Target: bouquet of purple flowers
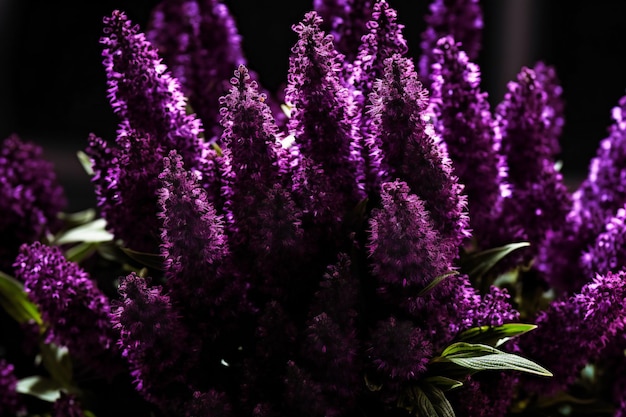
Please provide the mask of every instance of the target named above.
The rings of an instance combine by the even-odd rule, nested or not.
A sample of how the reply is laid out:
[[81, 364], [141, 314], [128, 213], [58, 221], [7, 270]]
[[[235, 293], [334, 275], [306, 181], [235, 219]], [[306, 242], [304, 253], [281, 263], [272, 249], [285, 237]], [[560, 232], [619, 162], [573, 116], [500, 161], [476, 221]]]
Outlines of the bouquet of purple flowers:
[[155, 9], [145, 34], [119, 10], [104, 18], [102, 45], [110, 105], [120, 120], [115, 141], [91, 135], [79, 156], [96, 190], [97, 208], [66, 214], [64, 192], [38, 146], [11, 135], [0, 147], [0, 322], [0, 416], [105, 416], [222, 417], [485, 416], [626, 415], [626, 307], [626, 96], [612, 112], [614, 121], [578, 190], [567, 190], [556, 159], [564, 118], [560, 84], [554, 68], [541, 62], [521, 69], [500, 104], [491, 110], [475, 62], [481, 44], [482, 12], [477, 0], [433, 0], [417, 66], [409, 57], [396, 11], [384, 0], [314, 0], [313, 10], [292, 28], [299, 38], [292, 49], [284, 92], [266, 91], [246, 63], [235, 23], [226, 6], [215, 0], [163, 0]]

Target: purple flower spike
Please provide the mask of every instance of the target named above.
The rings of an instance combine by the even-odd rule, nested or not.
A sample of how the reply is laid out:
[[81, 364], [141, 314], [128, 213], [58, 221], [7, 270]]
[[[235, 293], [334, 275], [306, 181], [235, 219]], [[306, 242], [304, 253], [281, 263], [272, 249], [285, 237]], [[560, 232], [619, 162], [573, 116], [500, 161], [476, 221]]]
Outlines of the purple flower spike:
[[530, 262], [542, 249], [546, 244], [546, 236], [561, 230], [565, 227], [567, 214], [571, 208], [571, 196], [564, 183], [562, 175], [555, 168], [553, 163], [549, 159], [544, 159], [540, 170], [533, 174], [533, 178], [522, 184], [512, 187], [511, 194], [502, 201], [502, 214], [492, 229], [492, 234], [485, 239], [493, 247], [501, 246], [513, 242], [526, 241], [530, 242], [531, 247], [516, 253], [504, 260], [499, 266], [512, 266]]
[[445, 242], [443, 251], [454, 258], [462, 241], [469, 236], [466, 195], [462, 195], [463, 188], [452, 173], [451, 163], [441, 143], [437, 141], [432, 129], [421, 119], [428, 104], [427, 92], [418, 80], [411, 60], [397, 55], [387, 59], [384, 78], [376, 82], [374, 90], [370, 97], [372, 104], [371, 111], [374, 122], [372, 133], [380, 138], [383, 161], [382, 165], [387, 181], [399, 178], [407, 183], [413, 193], [423, 200], [435, 227]]
[[618, 273], [626, 264], [626, 208], [619, 209], [615, 215], [606, 224], [604, 232], [598, 235], [594, 244], [585, 251], [581, 258], [580, 265], [585, 275], [589, 277], [599, 274], [605, 274], [609, 272]]
[[148, 40], [157, 47], [174, 76], [179, 82], [192, 107], [202, 121], [206, 131], [218, 139], [221, 129], [219, 129], [219, 98], [229, 90], [228, 81], [232, 73], [239, 65], [246, 64], [241, 45], [241, 37], [238, 33], [235, 22], [226, 5], [216, 0], [166, 0], [161, 2], [153, 9], [149, 29], [146, 34]]
[[519, 376], [511, 372], [502, 372], [496, 373], [482, 372], [469, 376], [463, 383], [463, 387], [451, 392], [451, 396], [457, 400], [453, 404], [456, 414], [460, 416], [477, 417], [504, 417], [508, 415], [509, 408], [516, 394], [516, 390], [519, 380]]
[[367, 34], [367, 24], [372, 15], [373, 0], [313, 0], [314, 9], [320, 16], [323, 20], [322, 29], [331, 34], [337, 51], [345, 55], [347, 61], [352, 62], [355, 58], [363, 35]]
[[60, 225], [57, 215], [67, 204], [64, 192], [57, 179], [52, 164], [44, 159], [42, 148], [34, 143], [22, 142], [17, 135], [11, 135], [3, 141], [0, 148], [0, 193], [2, 197], [0, 201], [0, 234], [2, 238], [0, 245], [0, 269], [8, 272], [19, 250], [20, 244], [29, 243], [42, 238], [49, 232], [56, 232]]
[[576, 379], [583, 366], [590, 361], [596, 359], [599, 353], [624, 327], [624, 299], [626, 295], [626, 275], [623, 271], [615, 274], [609, 272], [605, 275], [598, 275], [578, 293], [565, 300], [552, 302], [547, 310], [540, 312], [535, 322], [540, 327], [519, 340], [519, 345], [522, 353], [538, 363], [548, 367], [555, 376], [549, 379], [528, 379], [525, 384], [529, 390], [548, 395], [564, 389]]
[[134, 250], [152, 253], [158, 252], [159, 239], [158, 235], [159, 223], [157, 216], [157, 191], [159, 187], [158, 176], [162, 168], [162, 161], [164, 149], [157, 144], [152, 136], [139, 133], [135, 130], [122, 130], [117, 139], [117, 147], [111, 147], [102, 139], [91, 134], [86, 152], [92, 160], [94, 173], [92, 180], [95, 186], [98, 207], [107, 224], [107, 229], [124, 242], [124, 245]]
[[14, 372], [14, 366], [3, 359], [0, 359], [0, 416], [12, 416], [25, 415], [25, 411], [20, 398], [16, 390], [18, 380]]
[[376, 193], [380, 184], [381, 168], [380, 141], [378, 137], [372, 133], [372, 114], [367, 111], [370, 105], [369, 96], [373, 89], [375, 80], [384, 77], [385, 60], [396, 54], [404, 56], [408, 50], [406, 41], [402, 33], [403, 26], [397, 22], [397, 12], [389, 6], [385, 0], [375, 2], [372, 18], [367, 24], [368, 33], [364, 36], [357, 57], [351, 70], [355, 89], [355, 97], [360, 113], [361, 135], [364, 139], [363, 156], [365, 163], [366, 189], [369, 194]]
[[522, 185], [533, 180], [533, 175], [543, 171], [542, 166], [544, 160], [554, 161], [555, 155], [554, 151], [559, 148], [558, 139], [552, 126], [554, 122], [554, 112], [549, 103], [544, 84], [539, 81], [535, 72], [531, 69], [524, 67], [517, 76], [516, 81], [508, 82], [508, 90], [503, 100], [496, 109], [497, 119], [502, 136], [502, 153], [505, 157], [508, 169], [508, 181], [513, 187]]
[[433, 347], [427, 334], [409, 321], [398, 321], [394, 317], [378, 322], [370, 337], [368, 355], [371, 359], [373, 366], [387, 379], [400, 382], [417, 380], [426, 370], [427, 365], [433, 355]]
[[149, 287], [146, 279], [133, 273], [122, 278], [118, 290], [121, 297], [114, 309], [111, 319], [114, 326], [120, 333], [118, 344], [122, 351], [122, 355], [128, 361], [137, 391], [141, 393], [145, 399], [158, 405], [164, 410], [180, 410], [183, 403], [191, 397], [185, 376], [194, 365], [198, 345], [192, 341], [176, 310], [172, 305], [169, 296], [162, 294], [160, 286]]
[[600, 142], [596, 155], [590, 163], [588, 175], [573, 195], [573, 205], [567, 217], [567, 223], [562, 231], [550, 235], [545, 248], [540, 255], [538, 266], [550, 285], [562, 291], [578, 291], [590, 277], [582, 275], [578, 262], [572, 262], [572, 259], [579, 259], [587, 248], [594, 243], [598, 235], [603, 232], [606, 224], [626, 203], [626, 184], [623, 180], [626, 175], [626, 95], [619, 100], [619, 105], [613, 108], [612, 115], [614, 122], [609, 129], [609, 136]]
[[173, 151], [164, 160], [164, 171], [159, 177], [163, 185], [160, 191], [159, 202], [161, 209], [159, 216], [163, 224], [161, 252], [165, 259], [165, 272], [169, 294], [175, 304], [185, 312], [185, 318], [191, 322], [201, 323], [217, 316], [232, 316], [239, 307], [245, 306], [246, 292], [245, 284], [236, 282], [230, 277], [224, 276], [223, 266], [229, 255], [222, 218], [207, 200], [206, 192], [200, 187], [194, 174], [185, 170], [181, 157]]
[[505, 185], [506, 171], [504, 160], [498, 151], [501, 139], [490, 110], [487, 94], [480, 89], [481, 74], [477, 65], [469, 61], [467, 55], [452, 37], [448, 36], [439, 40], [433, 54], [434, 61], [431, 76], [432, 85], [431, 106], [436, 118], [435, 129], [444, 142], [453, 164], [455, 174], [465, 187], [464, 191], [468, 198], [468, 207], [473, 237], [480, 243], [499, 213], [501, 188]]
[[[564, 111], [565, 113], [565, 104], [562, 96], [563, 90], [555, 68], [540, 61], [536, 63], [533, 69], [536, 75], [537, 79], [542, 85], [547, 97], [546, 118], [549, 124], [550, 136], [556, 138], [560, 138], [565, 122]], [[554, 141], [551, 145], [556, 146], [552, 150], [553, 155], [560, 153], [560, 148], [558, 142]]]
[[39, 307], [44, 321], [51, 326], [45, 340], [68, 348], [72, 355], [87, 364], [95, 363], [101, 371], [112, 370], [110, 365], [111, 359], [116, 352], [114, 340], [116, 336], [110, 322], [110, 304], [106, 296], [100, 291], [87, 273], [75, 263], [67, 261], [58, 247], [50, 247], [36, 242], [29, 245], [23, 245], [14, 265], [16, 277], [24, 282], [24, 289], [30, 299]]
[[381, 194], [381, 207], [372, 211], [370, 222], [370, 234], [368, 248], [374, 275], [382, 285], [404, 288], [408, 287], [419, 290], [425, 287], [435, 278], [449, 271], [451, 265], [441, 247], [441, 241], [430, 220], [430, 216], [424, 207], [424, 202], [411, 193], [406, 183], [399, 181], [391, 183], [383, 183]]
[[481, 47], [483, 23], [483, 14], [478, 0], [433, 0], [430, 6], [430, 14], [425, 17], [427, 28], [422, 34], [420, 44], [422, 52], [419, 65], [421, 79], [425, 82], [430, 81], [431, 66], [436, 60], [433, 55], [437, 41], [444, 36], [451, 36], [462, 45], [462, 49], [467, 53], [469, 59], [473, 61], [477, 59]]
[[136, 25], [133, 25], [123, 12], [114, 11], [111, 16], [104, 19], [104, 34], [100, 42], [104, 46], [103, 55], [107, 78], [108, 96], [114, 112], [133, 129], [144, 135], [151, 135], [158, 144], [168, 151], [175, 149], [181, 154], [186, 166], [200, 170], [202, 149], [206, 146], [200, 137], [201, 132], [200, 121], [193, 116], [186, 113], [186, 101], [178, 81], [172, 77], [158, 55], [156, 48], [149, 43]]
[[[300, 38], [292, 50], [286, 95], [286, 101], [294, 107], [288, 126], [304, 158], [309, 159], [311, 165], [319, 168], [329, 187], [325, 192], [337, 201], [341, 211], [333, 215], [342, 217], [358, 203], [364, 196], [362, 189], [362, 163], [356, 118], [356, 111], [351, 94], [339, 81], [340, 57], [334, 49], [331, 37], [323, 34], [320, 29], [321, 18], [314, 12], [308, 12], [301, 23], [292, 27]], [[310, 207], [311, 212], [323, 211], [323, 207]], [[319, 198], [312, 193], [313, 199]]]

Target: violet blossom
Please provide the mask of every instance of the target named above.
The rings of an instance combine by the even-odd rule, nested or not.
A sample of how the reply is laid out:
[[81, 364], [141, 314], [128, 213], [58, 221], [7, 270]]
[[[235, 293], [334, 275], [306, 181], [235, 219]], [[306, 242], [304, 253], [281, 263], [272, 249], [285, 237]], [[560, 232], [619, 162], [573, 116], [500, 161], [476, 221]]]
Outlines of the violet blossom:
[[37, 305], [47, 326], [46, 342], [66, 346], [73, 355], [87, 365], [93, 366], [99, 371], [107, 373], [116, 371], [115, 362], [117, 354], [115, 347], [116, 334], [110, 323], [110, 301], [98, 288], [88, 273], [77, 264], [66, 260], [60, 248], [47, 246], [38, 242], [22, 245], [14, 265], [16, 277], [24, 283], [24, 290], [31, 301]]
[[372, 10], [375, 6], [376, 1], [368, 0], [313, 0], [313, 7], [322, 19], [321, 29], [333, 36], [333, 41], [338, 52], [344, 55], [348, 64], [355, 59], [362, 38], [367, 32], [367, 24], [370, 20], [372, 16]]
[[428, 94], [419, 81], [411, 60], [396, 54], [385, 62], [385, 77], [377, 81], [370, 97], [372, 104], [371, 111], [374, 122], [372, 133], [380, 138], [383, 159], [381, 164], [385, 180], [392, 181], [397, 178], [406, 182], [413, 193], [423, 200], [432, 220], [433, 225], [443, 240], [442, 251], [452, 258], [457, 256], [459, 246], [469, 235], [466, 196], [462, 194], [463, 187], [453, 173], [451, 162], [444, 148], [432, 130], [422, 118], [428, 104]]
[[[356, 113], [352, 95], [340, 82], [340, 56], [335, 50], [330, 36], [326, 35], [320, 30], [321, 18], [314, 12], [308, 12], [302, 22], [292, 27], [300, 39], [292, 49], [286, 94], [286, 102], [293, 107], [288, 127], [301, 154], [300, 181], [294, 180], [300, 200], [314, 223], [333, 229], [340, 225], [344, 217], [363, 197], [363, 170], [358, 132], [356, 125]], [[326, 191], [317, 195], [316, 186]]]
[[429, 83], [432, 63], [436, 62], [434, 51], [438, 40], [444, 36], [452, 36], [456, 41], [461, 43], [461, 47], [472, 61], [476, 60], [480, 51], [482, 41], [483, 15], [479, 0], [433, 0], [428, 8], [430, 12], [425, 18], [427, 26], [421, 37], [421, 48], [422, 54], [419, 61], [419, 73], [423, 82]]
[[215, 140], [219, 139], [219, 98], [229, 90], [228, 81], [232, 73], [239, 65], [247, 64], [242, 49], [241, 38], [236, 27], [234, 19], [226, 5], [216, 0], [167, 0], [159, 3], [152, 11], [149, 27], [146, 33], [147, 39], [154, 45], [169, 67], [172, 74], [178, 81], [191, 106], [202, 121], [206, 131]]
[[74, 395], [61, 392], [60, 396], [54, 403], [52, 409], [51, 417], [84, 417], [85, 415], [82, 409], [80, 404], [77, 399]]
[[610, 272], [604, 275], [597, 275], [576, 294], [566, 299], [553, 301], [547, 309], [539, 313], [535, 321], [539, 328], [519, 340], [519, 346], [523, 354], [533, 358], [537, 363], [549, 366], [554, 376], [548, 379], [525, 379], [524, 385], [529, 391], [545, 395], [552, 394], [567, 387], [574, 381], [585, 364], [597, 358], [601, 350], [624, 328], [624, 300], [626, 296], [625, 272], [614, 273]]
[[580, 261], [580, 267], [585, 275], [589, 277], [599, 274], [605, 274], [609, 272], [617, 273], [625, 268], [626, 262], [626, 232], [625, 227], [626, 213], [626, 209], [623, 207], [618, 209], [615, 215], [609, 219], [603, 232], [598, 235], [594, 243], [583, 252]]
[[0, 416], [16, 416], [25, 415], [24, 405], [23, 405], [22, 400], [16, 390], [18, 379], [14, 372], [14, 365], [1, 358], [0, 360]]
[[619, 105], [613, 108], [612, 115], [614, 122], [609, 128], [609, 136], [600, 142], [596, 155], [590, 163], [587, 177], [572, 195], [572, 207], [568, 214], [563, 230], [548, 234], [544, 247], [540, 253], [538, 267], [550, 285], [562, 292], [578, 291], [591, 277], [584, 275], [577, 262], [572, 262], [572, 259], [579, 259], [588, 246], [593, 244], [598, 235], [603, 232], [605, 225], [626, 202], [626, 185], [622, 180], [626, 174], [626, 119], [624, 115], [626, 107], [626, 96], [619, 99]]
[[0, 194], [2, 198], [0, 202], [0, 232], [2, 236], [2, 242], [0, 246], [0, 269], [8, 273], [21, 244], [30, 243], [43, 238], [49, 233], [57, 232], [61, 225], [58, 215], [67, 205], [65, 194], [58, 180], [51, 163], [44, 158], [43, 149], [37, 144], [30, 142], [24, 142], [16, 135], [12, 135], [2, 141], [0, 149]]
[[133, 273], [122, 278], [118, 290], [122, 299], [116, 302], [111, 315], [111, 321], [115, 329], [119, 331], [118, 344], [123, 356], [127, 361], [137, 390], [147, 400], [157, 405], [164, 410], [181, 410], [183, 405], [191, 400], [193, 391], [187, 376], [197, 360], [198, 344], [189, 333], [180, 316], [167, 294], [163, 294], [161, 286], [149, 286], [149, 280]]
[[480, 89], [481, 76], [479, 67], [469, 60], [461, 45], [450, 36], [439, 39], [433, 53], [433, 62], [431, 75], [431, 107], [436, 119], [435, 130], [445, 144], [454, 168], [454, 173], [463, 185], [468, 201], [468, 208], [472, 233], [478, 245], [482, 241], [497, 217], [501, 208], [501, 193], [506, 191], [506, 167], [502, 156], [499, 152], [501, 139], [500, 132], [496, 127], [485, 92]]

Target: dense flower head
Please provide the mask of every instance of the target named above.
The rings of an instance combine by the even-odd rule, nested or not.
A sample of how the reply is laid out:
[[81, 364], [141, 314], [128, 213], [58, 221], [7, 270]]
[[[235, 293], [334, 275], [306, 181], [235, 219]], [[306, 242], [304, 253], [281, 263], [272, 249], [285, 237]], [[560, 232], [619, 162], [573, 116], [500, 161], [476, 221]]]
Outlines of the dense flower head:
[[[173, 303], [186, 313], [185, 318], [197, 325], [205, 322], [210, 318], [223, 318], [235, 314], [237, 304], [244, 307], [246, 296], [246, 285], [228, 276], [223, 267], [229, 258], [229, 250], [222, 216], [217, 213], [213, 205], [207, 201], [206, 191], [198, 184], [197, 176], [185, 169], [182, 158], [173, 150], [164, 160], [164, 168], [159, 177], [162, 184], [159, 195], [159, 217], [162, 222], [162, 238], [161, 253], [165, 260], [166, 286]], [[228, 305], [235, 299], [239, 300], [234, 307]]]
[[441, 250], [441, 240], [433, 226], [423, 201], [411, 192], [406, 183], [399, 181], [382, 184], [381, 191], [381, 207], [373, 210], [371, 214], [368, 249], [374, 275], [381, 285], [405, 288], [415, 288], [419, 290], [425, 287], [435, 278], [449, 271], [451, 267], [450, 259]]
[[427, 26], [421, 37], [421, 49], [422, 53], [419, 63], [419, 71], [422, 79], [428, 82], [432, 63], [436, 61], [433, 56], [437, 41], [444, 36], [451, 36], [462, 45], [462, 49], [466, 52], [470, 60], [476, 60], [481, 47], [483, 23], [483, 14], [478, 0], [434, 0], [430, 5], [430, 13], [425, 18]]
[[[299, 24], [293, 26], [293, 30], [298, 34], [299, 40], [292, 50], [285, 101], [293, 107], [288, 126], [303, 159], [310, 159], [310, 165], [317, 168], [326, 180], [328, 188], [327, 193], [342, 206], [336, 215], [341, 217], [355, 206], [364, 195], [362, 191], [362, 162], [358, 132], [355, 121], [356, 114], [352, 96], [348, 89], [342, 86], [339, 77], [340, 70], [339, 55], [335, 50], [330, 36], [324, 34], [320, 29], [321, 18], [314, 12], [309, 12]], [[323, 207], [307, 207], [310, 212], [324, 211]], [[316, 198], [315, 194], [303, 190], [302, 192]]]
[[118, 344], [130, 367], [130, 372], [137, 390], [149, 401], [158, 405], [163, 409], [177, 409], [181, 401], [189, 401], [191, 395], [185, 376], [186, 372], [193, 367], [197, 347], [190, 337], [168, 295], [162, 293], [161, 286], [149, 286], [149, 279], [143, 278], [133, 272], [120, 280], [119, 291], [121, 298], [114, 307], [111, 317], [111, 321], [120, 334]]
[[360, 132], [363, 142], [362, 152], [365, 166], [365, 188], [368, 194], [375, 193], [380, 184], [380, 163], [380, 140], [377, 135], [371, 133], [372, 115], [368, 110], [370, 105], [369, 96], [373, 89], [375, 80], [384, 77], [385, 60], [396, 54], [405, 55], [408, 50], [406, 42], [402, 34], [403, 25], [397, 23], [397, 12], [383, 0], [375, 3], [371, 19], [367, 24], [367, 32], [363, 37], [356, 59], [351, 68], [351, 81], [354, 87], [353, 91], [359, 112]]
[[332, 35], [337, 50], [341, 53], [346, 56], [346, 62], [352, 62], [355, 58], [363, 35], [367, 33], [367, 25], [371, 18], [373, 7], [376, 7], [373, 0], [313, 0], [313, 7], [323, 20], [322, 29]]
[[50, 247], [37, 242], [22, 245], [14, 265], [16, 277], [24, 282], [24, 289], [28, 296], [39, 308], [44, 322], [50, 325], [46, 339], [61, 346], [66, 346], [75, 357], [88, 364], [104, 367], [114, 356], [116, 335], [111, 326], [110, 319], [110, 301], [98, 288], [87, 272], [75, 263], [66, 260], [59, 247]]
[[131, 22], [123, 12], [116, 10], [108, 17], [104, 18], [104, 35], [100, 41], [104, 48], [102, 53], [107, 77], [108, 95], [113, 110], [128, 126], [143, 135], [150, 135], [161, 146], [168, 151], [176, 148], [188, 167], [201, 168], [202, 148], [205, 146], [200, 137], [201, 129], [199, 120], [193, 115], [188, 115], [186, 111], [186, 101], [178, 81], [172, 77], [158, 55], [156, 48], [146, 40], [145, 35], [139, 31], [139, 27]]
[[[563, 89], [560, 83], [555, 67], [547, 64], [539, 60], [533, 67], [537, 80], [542, 85], [547, 97], [547, 106], [545, 109], [547, 119], [550, 121], [549, 127], [550, 133], [549, 135], [555, 138], [560, 138], [565, 122], [565, 103], [563, 97]], [[558, 141], [554, 140], [551, 144], [555, 147], [551, 150], [553, 155], [559, 154], [560, 148]]]
[[134, 250], [153, 253], [157, 252], [159, 241], [158, 235], [159, 223], [157, 217], [157, 191], [159, 186], [158, 177], [161, 170], [164, 149], [155, 143], [154, 137], [135, 130], [121, 130], [115, 146], [111, 146], [104, 140], [92, 134], [86, 152], [91, 159], [94, 173], [91, 181], [95, 186], [98, 207], [102, 216], [107, 222], [107, 228], [117, 238], [122, 240], [126, 246]]
[[[547, 310], [541, 311], [535, 321], [538, 328], [519, 341], [521, 352], [540, 364], [549, 367], [554, 376], [549, 379], [528, 379], [524, 385], [531, 391], [544, 394], [550, 394], [566, 387], [574, 381], [585, 364], [597, 358], [600, 352], [617, 333], [623, 331], [624, 323], [624, 301], [626, 297], [626, 273], [622, 271], [615, 274], [610, 272], [604, 275], [597, 275], [576, 294], [566, 299], [553, 301]], [[561, 342], [567, 339], [567, 343]]]
[[603, 232], [598, 235], [594, 243], [584, 251], [580, 261], [580, 267], [586, 276], [592, 276], [595, 274], [605, 274], [609, 272], [616, 273], [623, 269], [626, 264], [626, 209], [622, 206], [613, 217], [609, 219]]
[[18, 380], [14, 372], [14, 367], [15, 366], [3, 359], [0, 359], [0, 416], [15, 416], [20, 415], [23, 411], [23, 404], [16, 390]]
[[396, 54], [385, 62], [385, 77], [376, 82], [374, 90], [370, 97], [372, 104], [371, 111], [374, 122], [372, 133], [380, 138], [383, 162], [381, 166], [386, 172], [386, 182], [399, 178], [407, 183], [413, 193], [423, 200], [426, 208], [429, 212], [434, 226], [444, 240], [443, 251], [454, 258], [461, 242], [469, 235], [466, 196], [462, 194], [463, 188], [452, 171], [451, 162], [444, 147], [431, 128], [422, 120], [423, 112], [428, 107], [427, 92], [419, 81], [411, 60]]
[[482, 372], [474, 375], [470, 376], [463, 381], [463, 386], [452, 394], [456, 400], [455, 405], [455, 412], [458, 417], [502, 417], [506, 416], [514, 397], [516, 387], [519, 379], [518, 375], [507, 372]]
[[426, 370], [427, 365], [433, 355], [433, 347], [427, 334], [421, 329], [409, 321], [398, 320], [392, 316], [388, 319], [378, 322], [371, 335], [368, 354], [375, 369], [388, 378], [392, 380], [409, 381], [418, 379]]
[[473, 236], [480, 242], [499, 212], [501, 189], [505, 187], [506, 173], [505, 163], [499, 151], [501, 138], [492, 115], [486, 93], [480, 90], [481, 75], [478, 66], [470, 61], [462, 46], [449, 35], [439, 40], [433, 52], [433, 62], [431, 75], [431, 99], [430, 104], [435, 117], [435, 130], [446, 145], [449, 156], [453, 163], [454, 173], [465, 187], [464, 192], [468, 197], [468, 208]]
[[620, 99], [618, 105], [612, 109], [613, 124], [609, 128], [609, 135], [600, 142], [596, 155], [590, 162], [587, 176], [572, 196], [572, 207], [567, 216], [567, 222], [563, 231], [550, 235], [545, 248], [540, 255], [539, 267], [551, 285], [563, 291], [577, 291], [590, 277], [582, 275], [578, 263], [570, 260], [580, 258], [584, 252], [604, 230], [605, 225], [626, 203], [626, 183], [622, 180], [626, 175], [626, 96]]
[[246, 63], [241, 44], [241, 39], [232, 16], [227, 6], [218, 0], [168, 0], [161, 2], [153, 9], [146, 37], [158, 50], [174, 76], [180, 83], [181, 87], [191, 106], [201, 119], [206, 131], [213, 136], [219, 135], [219, 98], [229, 90], [228, 81], [233, 71], [240, 65]]
[[545, 85], [540, 82], [534, 70], [524, 66], [514, 81], [508, 83], [508, 90], [503, 100], [496, 109], [497, 119], [502, 136], [502, 153], [505, 157], [508, 170], [508, 182], [514, 186], [521, 185], [531, 180], [530, 176], [542, 171], [543, 159], [554, 161], [555, 151], [558, 147], [558, 139], [552, 126], [555, 121], [555, 115], [548, 99]]
[[24, 142], [16, 135], [12, 135], [2, 141], [0, 149], [0, 194], [2, 198], [0, 202], [0, 232], [2, 239], [0, 246], [0, 270], [8, 271], [22, 243], [29, 243], [42, 238], [49, 232], [56, 232], [60, 226], [57, 215], [67, 205], [65, 194], [58, 181], [51, 163], [44, 159], [43, 150], [39, 145], [29, 142]]
[[530, 242], [531, 247], [513, 254], [506, 259], [502, 265], [511, 265], [530, 262], [542, 249], [545, 244], [546, 235], [560, 231], [565, 227], [567, 214], [571, 208], [571, 196], [564, 183], [562, 174], [558, 172], [550, 160], [544, 159], [542, 164], [529, 180], [522, 184], [511, 187], [511, 193], [502, 201], [502, 213], [491, 229], [491, 235], [484, 239], [493, 247], [505, 245], [509, 243], [525, 241]]

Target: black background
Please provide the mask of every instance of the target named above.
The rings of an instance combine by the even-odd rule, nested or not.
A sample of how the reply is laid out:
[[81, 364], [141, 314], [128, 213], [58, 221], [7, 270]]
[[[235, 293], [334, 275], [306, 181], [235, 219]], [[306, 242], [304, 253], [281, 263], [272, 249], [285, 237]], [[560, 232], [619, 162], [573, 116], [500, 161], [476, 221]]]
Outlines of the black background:
[[[158, 2], [153, 0], [71, 2], [67, 1], [0, 0], [0, 139], [14, 133], [43, 145], [47, 156], [54, 161], [61, 180], [67, 188], [73, 210], [93, 205], [93, 196], [88, 179], [75, 158], [76, 151], [84, 148], [88, 133], [93, 132], [110, 140], [114, 137], [117, 120], [109, 108], [98, 40], [101, 35], [103, 17], [115, 9], [123, 9], [134, 22], [145, 28], [152, 8]], [[626, 2], [607, 0], [561, 2], [554, 0], [486, 0], [482, 2], [485, 17], [484, 46], [478, 61], [483, 73], [483, 86], [490, 94], [490, 101], [495, 105], [501, 100], [507, 80], [511, 80], [522, 65], [532, 65], [540, 59], [555, 66], [563, 85], [566, 104], [566, 126], [561, 142], [563, 171], [572, 187], [586, 174], [588, 164], [611, 122], [610, 112], [626, 89]], [[289, 51], [296, 39], [290, 27], [312, 8], [312, 0], [234, 0], [226, 2], [238, 24], [249, 66], [258, 73], [264, 86], [272, 91], [285, 81]], [[418, 57], [420, 34], [424, 27], [423, 16], [430, 1], [387, 0], [398, 12], [412, 56]], [[510, 34], [517, 30], [517, 39]]]

